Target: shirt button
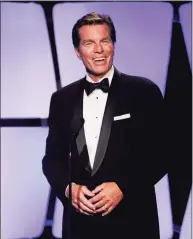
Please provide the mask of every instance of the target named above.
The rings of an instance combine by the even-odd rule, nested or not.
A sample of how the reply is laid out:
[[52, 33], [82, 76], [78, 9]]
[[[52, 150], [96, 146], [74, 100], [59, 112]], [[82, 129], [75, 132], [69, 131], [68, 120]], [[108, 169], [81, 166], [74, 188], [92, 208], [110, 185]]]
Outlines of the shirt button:
[[95, 98], [98, 99], [98, 97]]

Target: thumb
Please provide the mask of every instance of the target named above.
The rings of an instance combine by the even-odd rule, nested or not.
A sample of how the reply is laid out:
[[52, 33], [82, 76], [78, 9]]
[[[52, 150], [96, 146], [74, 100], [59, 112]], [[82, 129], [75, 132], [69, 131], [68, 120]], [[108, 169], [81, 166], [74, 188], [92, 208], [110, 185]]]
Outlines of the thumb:
[[86, 195], [90, 197], [93, 197], [95, 194], [89, 190], [85, 185], [82, 189], [82, 190], [85, 196]]
[[104, 186], [103, 184], [102, 184], [98, 186], [91, 192], [95, 194], [98, 193], [103, 190]]

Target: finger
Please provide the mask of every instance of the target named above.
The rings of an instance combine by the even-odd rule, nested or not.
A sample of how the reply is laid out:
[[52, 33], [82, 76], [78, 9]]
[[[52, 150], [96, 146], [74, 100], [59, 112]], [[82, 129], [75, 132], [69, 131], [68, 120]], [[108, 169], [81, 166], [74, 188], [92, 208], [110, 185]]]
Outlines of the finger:
[[80, 202], [79, 206], [81, 210], [83, 210], [85, 212], [93, 214], [94, 212], [94, 211], [90, 209], [82, 203]]
[[83, 193], [81, 196], [80, 194], [79, 203], [85, 204], [83, 205], [85, 206], [91, 210], [94, 211], [95, 209], [95, 207], [84, 195]]
[[112, 206], [108, 208], [102, 215], [102, 216], [106, 216], [107, 215], [111, 212], [113, 212], [111, 211], [115, 208]]
[[90, 214], [81, 209], [79, 209], [79, 212], [86, 215], [93, 215], [91, 214]]
[[102, 184], [98, 186], [91, 192], [95, 194], [98, 193], [103, 190], [104, 186], [104, 184]]
[[[73, 205], [77, 212], [80, 212], [88, 215], [93, 215], [93, 212], [89, 213], [84, 210], [83, 207], [81, 208], [78, 204], [75, 203], [73, 203]], [[82, 205], [81, 206], [82, 206]]]
[[95, 194], [89, 190], [86, 186], [83, 186], [82, 189], [82, 193], [83, 191], [84, 195], [91, 197], [95, 196]]
[[73, 202], [72, 204], [76, 210], [79, 210], [79, 206], [75, 203]]
[[106, 204], [104, 205], [95, 211], [95, 213], [99, 213], [106, 212], [108, 209], [109, 208], [112, 206], [108, 204]]
[[94, 204], [96, 210], [97, 209], [98, 209], [104, 206], [107, 202], [103, 200], [102, 200], [98, 201], [98, 202]]
[[89, 202], [91, 202], [93, 204], [103, 199], [104, 196], [102, 192], [100, 193], [99, 193], [90, 199], [89, 198]]

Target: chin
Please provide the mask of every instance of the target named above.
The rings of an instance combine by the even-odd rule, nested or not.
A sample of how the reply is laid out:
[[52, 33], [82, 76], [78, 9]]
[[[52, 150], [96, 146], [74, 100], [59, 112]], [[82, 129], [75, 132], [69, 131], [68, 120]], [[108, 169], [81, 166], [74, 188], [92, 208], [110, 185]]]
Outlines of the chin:
[[111, 69], [107, 68], [103, 69], [105, 68], [101, 69], [94, 69], [94, 71], [93, 72], [97, 75], [104, 75]]
[[95, 72], [94, 73], [95, 76], [99, 76], [103, 77], [108, 71], [107, 69], [107, 71]]
[[89, 69], [87, 66], [86, 70], [87, 72], [96, 77], [99, 76], [97, 77], [102, 77], [109, 71], [111, 67], [110, 68], [106, 66], [105, 67], [103, 66], [97, 66], [99, 67], [94, 67]]

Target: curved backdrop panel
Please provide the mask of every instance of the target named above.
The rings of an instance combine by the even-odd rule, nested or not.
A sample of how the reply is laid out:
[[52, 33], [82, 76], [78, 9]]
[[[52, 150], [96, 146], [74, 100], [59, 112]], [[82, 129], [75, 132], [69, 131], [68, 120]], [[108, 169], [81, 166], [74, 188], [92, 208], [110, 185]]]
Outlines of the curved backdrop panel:
[[40, 236], [43, 231], [46, 218], [49, 198], [50, 191], [50, 187], [42, 172], [42, 159], [44, 155], [45, 143], [46, 137], [48, 132], [48, 128], [34, 127], [29, 128], [27, 127], [5, 127], [1, 129], [1, 239], [28, 238], [34, 238]]
[[179, 9], [180, 16], [180, 20], [182, 27], [182, 29], [186, 46], [187, 51], [191, 67], [192, 67], [192, 3], [186, 3], [188, 4], [183, 4]]
[[49, 109], [49, 105], [51, 93], [56, 90], [54, 70], [47, 27], [44, 13], [42, 7], [34, 3], [1, 3], [1, 118], [47, 118]]

